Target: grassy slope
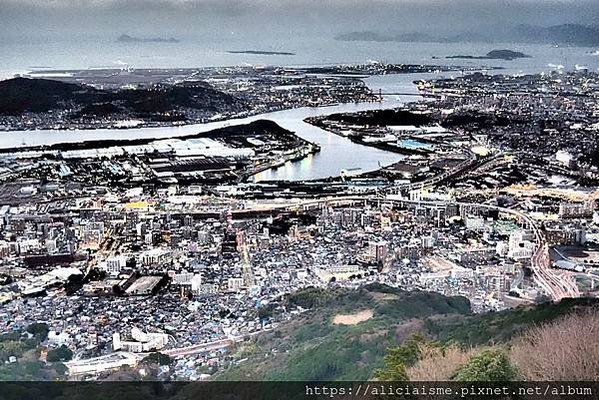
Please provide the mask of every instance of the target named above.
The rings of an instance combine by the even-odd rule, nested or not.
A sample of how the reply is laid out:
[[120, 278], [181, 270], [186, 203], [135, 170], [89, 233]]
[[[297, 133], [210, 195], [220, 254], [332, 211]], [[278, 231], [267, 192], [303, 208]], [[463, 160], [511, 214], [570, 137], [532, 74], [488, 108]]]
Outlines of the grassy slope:
[[575, 310], [593, 307], [599, 307], [599, 299], [581, 298], [583, 299], [565, 299], [558, 303], [545, 303], [534, 306], [520, 307], [504, 311], [472, 316], [453, 323], [438, 324], [433, 321], [427, 322], [427, 331], [443, 341], [448, 341], [452, 340], [462, 344], [476, 345], [506, 342], [526, 329], [536, 325], [554, 320]]
[[[252, 345], [244, 345], [243, 361], [214, 377], [219, 380], [361, 380], [370, 378], [375, 369], [381, 367], [387, 348], [400, 344], [404, 338], [416, 331], [426, 332], [430, 336], [443, 341], [452, 341], [472, 345], [506, 341], [531, 324], [551, 320], [579, 307], [597, 306], [598, 302], [590, 300], [567, 300], [557, 304], [548, 304], [483, 315], [472, 315], [469, 310], [469, 301], [461, 297], [449, 298], [436, 293], [422, 292], [406, 292], [379, 285], [371, 285], [358, 291], [340, 290], [332, 294], [324, 291], [312, 290], [290, 297], [290, 303], [298, 302], [314, 304], [311, 310], [274, 330], [257, 338]], [[336, 314], [354, 313], [366, 309], [372, 309], [374, 313], [373, 319], [351, 326], [333, 325], [332, 320]]]

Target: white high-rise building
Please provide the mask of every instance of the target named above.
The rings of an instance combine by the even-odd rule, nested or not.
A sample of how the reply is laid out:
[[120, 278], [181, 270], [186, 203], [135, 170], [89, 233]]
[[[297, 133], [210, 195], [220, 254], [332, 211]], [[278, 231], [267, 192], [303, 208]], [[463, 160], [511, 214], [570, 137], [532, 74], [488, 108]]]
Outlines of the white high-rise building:
[[105, 268], [108, 273], [112, 275], [118, 275], [122, 269], [126, 266], [126, 261], [127, 261], [126, 257], [122, 256], [117, 256], [106, 259], [105, 265]]

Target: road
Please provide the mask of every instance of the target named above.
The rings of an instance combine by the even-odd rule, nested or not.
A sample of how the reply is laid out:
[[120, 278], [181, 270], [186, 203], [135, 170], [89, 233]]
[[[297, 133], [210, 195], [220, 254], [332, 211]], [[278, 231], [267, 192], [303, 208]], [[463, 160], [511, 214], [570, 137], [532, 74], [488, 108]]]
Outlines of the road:
[[184, 347], [165, 350], [161, 351], [163, 353], [172, 357], [182, 356], [201, 353], [213, 351], [217, 350], [231, 346], [235, 342], [229, 338], [221, 340], [195, 345]]
[[[444, 207], [449, 204], [453, 204], [463, 207], [483, 208], [496, 210], [501, 213], [513, 215], [523, 224], [533, 231], [535, 244], [535, 249], [531, 259], [531, 268], [535, 282], [548, 293], [553, 300], [557, 301], [567, 297], [580, 297], [580, 293], [575, 282], [568, 278], [561, 277], [551, 268], [548, 250], [549, 247], [541, 230], [534, 220], [523, 212], [513, 209], [487, 204], [460, 202], [407, 200], [397, 195], [378, 195], [376, 196], [352, 196], [336, 197], [301, 201], [291, 204], [270, 205], [270, 211], [296, 211], [301, 209], [305, 210], [322, 207], [323, 205], [336, 206], [344, 206], [369, 202], [399, 204], [413, 204], [427, 207]], [[260, 208], [263, 213], [265, 208]]]
[[396, 194], [412, 190], [432, 187], [448, 179], [473, 171], [489, 164], [504, 163], [507, 153], [501, 152], [492, 156], [481, 159], [479, 159], [472, 153], [469, 154], [467, 159], [452, 168], [437, 175], [431, 177], [421, 182], [409, 183], [397, 185], [390, 185], [382, 189], [382, 192], [388, 194]]
[[196, 354], [213, 351], [229, 347], [235, 343], [256, 335], [269, 331], [271, 329], [265, 329], [263, 330], [257, 331], [242, 335], [229, 337], [229, 338], [219, 340], [200, 344], [183, 347], [164, 350], [161, 352], [170, 356], [175, 357]]

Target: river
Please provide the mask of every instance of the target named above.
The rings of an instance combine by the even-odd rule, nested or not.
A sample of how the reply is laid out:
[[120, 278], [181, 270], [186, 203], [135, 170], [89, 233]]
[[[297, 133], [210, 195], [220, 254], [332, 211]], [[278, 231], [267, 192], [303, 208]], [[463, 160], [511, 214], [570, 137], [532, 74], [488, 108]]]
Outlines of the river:
[[[369, 103], [351, 103], [319, 108], [305, 107], [261, 114], [245, 118], [207, 123], [174, 127], [119, 129], [14, 131], [1, 133], [0, 148], [20, 147], [24, 142], [29, 146], [95, 140], [152, 138], [157, 139], [178, 137], [220, 128], [224, 126], [244, 124], [260, 119], [272, 120], [282, 127], [292, 131], [304, 139], [320, 145], [322, 151], [298, 161], [288, 163], [275, 169], [264, 171], [255, 176], [255, 181], [274, 180], [307, 180], [338, 176], [343, 169], [359, 168], [366, 172], [397, 162], [405, 156], [353, 143], [348, 139], [325, 131], [304, 122], [304, 118], [343, 112], [350, 112], [397, 107], [405, 103], [421, 99], [413, 82], [418, 79], [436, 77], [450, 77], [460, 73], [452, 72], [434, 74], [398, 74], [375, 76], [365, 78], [365, 82], [375, 93], [381, 88], [383, 92], [396, 93], [414, 93], [414, 95], [392, 96], [384, 96], [383, 102]], [[504, 73], [515, 73], [523, 71], [517, 68], [500, 71]]]
[[413, 81], [427, 75], [421, 74], [400, 74], [394, 75], [377, 76], [366, 78], [365, 82], [374, 90], [392, 91], [406, 93], [413, 92], [414, 96], [384, 96], [383, 102], [367, 103], [350, 103], [318, 108], [306, 107], [267, 113], [239, 119], [175, 127], [139, 128], [125, 130], [120, 129], [72, 130], [43, 130], [2, 132], [1, 148], [20, 147], [24, 141], [28, 146], [105, 139], [172, 138], [215, 129], [229, 125], [245, 124], [260, 119], [268, 119], [293, 132], [304, 139], [320, 145], [322, 151], [295, 162], [289, 162], [278, 168], [265, 171], [255, 176], [255, 181], [268, 180], [304, 180], [338, 176], [343, 169], [352, 168], [360, 168], [364, 171], [368, 171], [397, 162], [404, 156], [397, 154], [356, 144], [347, 139], [320, 129], [304, 122], [304, 118], [341, 112], [349, 112], [396, 107], [403, 103], [420, 99]]

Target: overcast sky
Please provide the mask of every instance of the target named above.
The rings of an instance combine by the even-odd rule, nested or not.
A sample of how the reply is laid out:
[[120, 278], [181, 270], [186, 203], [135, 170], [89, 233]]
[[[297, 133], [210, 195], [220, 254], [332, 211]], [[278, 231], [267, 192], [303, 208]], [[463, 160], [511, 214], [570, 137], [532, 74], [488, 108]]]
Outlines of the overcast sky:
[[489, 30], [524, 23], [543, 25], [566, 23], [599, 24], [599, 0], [360, 0], [92, 0], [0, 0], [0, 39], [7, 40], [24, 37], [58, 37], [67, 33], [74, 35], [102, 35], [113, 36], [122, 33], [161, 36], [169, 35], [218, 38], [230, 35], [283, 35], [291, 38], [295, 35], [332, 35], [349, 31], [368, 30], [405, 32], [416, 31], [427, 31], [447, 33], [471, 30]]

